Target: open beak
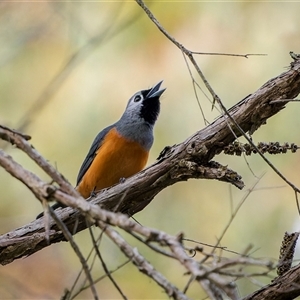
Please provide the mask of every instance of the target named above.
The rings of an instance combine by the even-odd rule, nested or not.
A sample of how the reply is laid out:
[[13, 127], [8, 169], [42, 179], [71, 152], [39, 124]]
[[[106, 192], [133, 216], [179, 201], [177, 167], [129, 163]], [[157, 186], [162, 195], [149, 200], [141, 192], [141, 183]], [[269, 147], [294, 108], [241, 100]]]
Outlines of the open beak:
[[166, 88], [160, 90], [160, 87], [163, 81], [164, 80], [162, 80], [153, 87], [151, 89], [147, 95], [146, 97], [149, 98], [160, 97], [166, 89]]

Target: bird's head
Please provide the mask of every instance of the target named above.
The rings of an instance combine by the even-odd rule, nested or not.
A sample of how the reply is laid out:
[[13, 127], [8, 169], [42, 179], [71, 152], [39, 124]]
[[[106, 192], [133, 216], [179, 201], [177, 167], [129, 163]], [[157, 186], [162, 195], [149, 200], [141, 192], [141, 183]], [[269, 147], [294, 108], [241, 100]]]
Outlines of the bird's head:
[[159, 114], [160, 110], [160, 97], [166, 89], [159, 89], [163, 81], [161, 81], [150, 89], [140, 91], [136, 93], [132, 96], [128, 102], [126, 109], [123, 116], [129, 117], [133, 120], [135, 119], [139, 119], [153, 126]]

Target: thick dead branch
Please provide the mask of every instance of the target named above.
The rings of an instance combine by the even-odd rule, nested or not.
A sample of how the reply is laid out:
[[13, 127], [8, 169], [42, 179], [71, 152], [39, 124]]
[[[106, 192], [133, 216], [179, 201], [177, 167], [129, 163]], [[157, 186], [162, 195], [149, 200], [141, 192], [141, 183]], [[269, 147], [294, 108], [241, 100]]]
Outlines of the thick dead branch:
[[[105, 209], [132, 215], [146, 207], [161, 190], [179, 181], [187, 180], [191, 178], [198, 178], [217, 179], [232, 183], [241, 188], [242, 184], [240, 178], [235, 172], [210, 161], [222, 148], [235, 140], [235, 136], [242, 135], [227, 117], [222, 116], [210, 125], [196, 133], [181, 144], [167, 148], [156, 163], [122, 183], [102, 191], [89, 202], [98, 205]], [[300, 93], [300, 78], [299, 73], [300, 61], [292, 62], [291, 69], [270, 80], [254, 93], [248, 96], [229, 110], [232, 117], [245, 132], [253, 132], [279, 111], [285, 107], [286, 103], [282, 102], [274, 104], [268, 104], [275, 99], [293, 99]], [[44, 221], [38, 220], [0, 237], [0, 263], [5, 264], [23, 256], [29, 255], [47, 246], [46, 237], [44, 231]], [[44, 170], [50, 175], [53, 180], [59, 183], [59, 188], [37, 181], [37, 185], [42, 188], [43, 193], [35, 193], [46, 199], [59, 201], [69, 206], [71, 202], [73, 207], [78, 207], [83, 211], [88, 212], [90, 207], [87, 203], [83, 204], [82, 198], [75, 196], [75, 190], [68, 194], [65, 192], [70, 190], [68, 184], [64, 186], [61, 181], [63, 178], [54, 168], [50, 169], [44, 166]], [[85, 216], [69, 208], [55, 211], [64, 222], [71, 232], [78, 232], [86, 228]], [[9, 140], [26, 152], [39, 164], [47, 163], [46, 159], [39, 162], [40, 155], [30, 145], [26, 140], [19, 137], [15, 140], [13, 133]], [[50, 244], [64, 240], [63, 236], [53, 221], [50, 225]], [[2, 127], [0, 132], [8, 130]], [[1, 164], [4, 168], [4, 162], [3, 158]], [[22, 141], [17, 144], [18, 138]]]
[[300, 265], [297, 265], [281, 276], [276, 278], [272, 283], [249, 295], [243, 298], [243, 300], [278, 300], [276, 299], [285, 300], [289, 300], [297, 298], [300, 294]]

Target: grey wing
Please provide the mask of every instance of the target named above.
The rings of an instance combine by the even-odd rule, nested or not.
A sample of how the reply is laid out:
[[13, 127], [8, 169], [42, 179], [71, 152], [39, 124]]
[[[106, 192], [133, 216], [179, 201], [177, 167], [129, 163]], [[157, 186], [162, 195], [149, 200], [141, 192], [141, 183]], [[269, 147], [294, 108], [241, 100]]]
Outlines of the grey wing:
[[82, 164], [77, 177], [77, 185], [78, 185], [89, 168], [93, 161], [96, 155], [97, 151], [101, 146], [101, 144], [104, 138], [109, 131], [114, 127], [115, 127], [115, 124], [112, 125], [104, 129], [98, 134], [94, 140], [88, 153], [85, 159]]

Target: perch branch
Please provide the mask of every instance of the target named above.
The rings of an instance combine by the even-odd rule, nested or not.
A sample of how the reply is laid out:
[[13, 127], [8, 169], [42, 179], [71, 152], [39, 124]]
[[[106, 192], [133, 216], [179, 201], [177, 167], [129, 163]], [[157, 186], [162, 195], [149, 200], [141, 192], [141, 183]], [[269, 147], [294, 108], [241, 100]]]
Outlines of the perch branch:
[[[231, 130], [228, 125], [229, 119], [225, 116], [221, 116], [213, 123], [196, 133], [180, 144], [164, 149], [159, 158], [152, 166], [129, 178], [124, 182], [103, 190], [99, 193], [89, 202], [84, 201], [81, 197], [69, 195], [66, 189], [62, 189], [62, 184], [58, 187], [41, 182], [33, 176], [25, 180], [36, 179], [37, 191], [43, 191], [39, 196], [47, 200], [55, 200], [83, 211], [86, 217], [91, 211], [97, 211], [99, 207], [91, 204], [96, 204], [107, 210], [126, 213], [130, 216], [145, 208], [161, 190], [177, 182], [194, 178], [204, 178], [222, 180], [233, 184], [240, 188], [244, 186], [238, 174], [210, 160], [221, 152], [224, 147], [234, 141], [236, 136], [242, 135], [232, 123]], [[294, 61], [289, 70], [268, 81], [254, 93], [248, 96], [229, 110], [232, 117], [245, 132], [253, 132], [273, 116], [285, 107], [286, 103], [268, 104], [274, 99], [296, 98], [300, 91], [300, 61]], [[31, 254], [47, 246], [46, 238], [43, 227], [44, 223], [40, 219], [9, 233], [0, 236], [0, 263], [8, 263], [17, 258]], [[59, 217], [64, 221], [70, 232], [73, 232], [76, 223], [76, 233], [86, 228], [85, 217], [70, 208], [56, 210]], [[64, 240], [63, 234], [59, 232], [55, 224], [50, 222], [50, 244]], [[20, 144], [20, 149], [36, 153], [32, 146], [22, 148], [23, 143], [28, 143], [25, 139]], [[7, 252], [8, 244], [15, 247], [16, 251]], [[53, 168], [51, 172], [45, 171], [53, 178], [53, 172], [58, 172]], [[39, 240], [35, 243], [31, 243], [34, 236]], [[57, 181], [63, 178], [57, 175]], [[29, 182], [23, 181], [27, 186]], [[0, 131], [6, 130], [1, 127]], [[43, 164], [48, 162], [44, 159]], [[31, 244], [26, 245], [25, 241]], [[235, 130], [235, 135], [231, 132]]]

